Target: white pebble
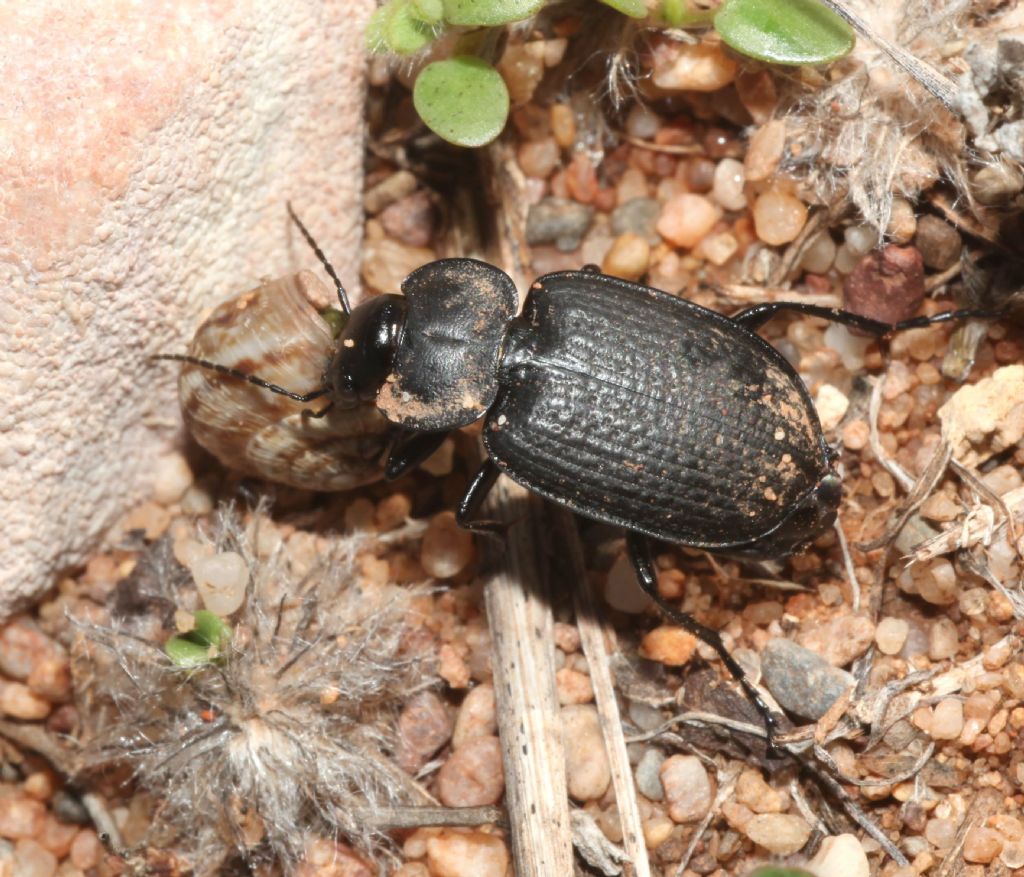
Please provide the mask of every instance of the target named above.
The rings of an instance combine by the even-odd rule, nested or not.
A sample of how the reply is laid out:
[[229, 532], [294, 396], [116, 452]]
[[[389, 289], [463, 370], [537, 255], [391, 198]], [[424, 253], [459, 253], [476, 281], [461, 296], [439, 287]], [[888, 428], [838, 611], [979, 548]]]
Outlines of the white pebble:
[[797, 815], [772, 813], [755, 815], [742, 828], [743, 833], [757, 844], [777, 855], [789, 855], [796, 852], [805, 845], [810, 836], [811, 827], [804, 819]]
[[716, 165], [713, 178], [712, 196], [720, 206], [727, 210], [736, 211], [745, 209], [747, 201], [744, 191], [745, 177], [743, 164], [734, 158], [724, 158]]
[[236, 552], [223, 552], [207, 558], [202, 558], [195, 563], [191, 569], [201, 599], [206, 609], [219, 616], [226, 617], [235, 612], [244, 602], [249, 573], [245, 560]]
[[837, 271], [842, 274], [849, 274], [857, 265], [861, 257], [855, 253], [844, 243], [843, 245], [838, 248], [834, 262], [834, 266]]
[[432, 518], [422, 540], [420, 562], [426, 572], [435, 578], [442, 579], [450, 578], [463, 570], [473, 558], [474, 550], [472, 532], [458, 526], [453, 512], [445, 510]]
[[848, 226], [844, 232], [844, 241], [846, 246], [852, 254], [859, 257], [866, 254], [876, 247], [879, 241], [878, 233], [873, 227], [866, 225]]
[[815, 399], [815, 404], [823, 430], [828, 432], [836, 428], [842, 420], [849, 406], [849, 398], [835, 386], [826, 383], [820, 387]]
[[641, 140], [653, 140], [662, 125], [662, 119], [643, 102], [637, 102], [630, 111], [626, 120], [626, 132], [631, 136]]
[[156, 463], [154, 468], [153, 495], [157, 502], [166, 505], [176, 502], [180, 499], [193, 482], [193, 474], [184, 456], [177, 452], [172, 452], [161, 457]]
[[715, 788], [714, 781], [698, 757], [690, 755], [673, 755], [663, 762], [659, 771], [659, 775], [670, 817], [675, 823], [686, 823], [698, 821], [706, 815], [714, 800]]
[[816, 877], [870, 877], [870, 868], [868, 859], [858, 838], [852, 834], [826, 837], [814, 858], [810, 861], [809, 865]]
[[803, 252], [800, 263], [800, 267], [807, 272], [817, 274], [824, 274], [832, 267], [837, 251], [837, 246], [826, 230], [815, 236], [810, 242]]
[[599, 719], [595, 707], [587, 705], [570, 705], [561, 708], [562, 743], [565, 755], [568, 792], [572, 798], [582, 802], [600, 799], [606, 791], [611, 780], [610, 769]]
[[873, 343], [874, 339], [867, 337], [854, 336], [848, 328], [839, 324], [833, 323], [826, 328], [823, 336], [824, 344], [838, 353], [845, 368], [850, 371], [860, 371], [864, 364], [864, 356], [868, 347]]
[[884, 655], [897, 655], [905, 644], [909, 631], [909, 625], [907, 620], [891, 617], [881, 619], [875, 631], [875, 641], [879, 649]]
[[651, 602], [650, 597], [643, 591], [638, 582], [632, 565], [627, 554], [623, 553], [616, 560], [608, 572], [605, 590], [605, 600], [611, 608], [630, 614], [638, 614], [644, 612]]

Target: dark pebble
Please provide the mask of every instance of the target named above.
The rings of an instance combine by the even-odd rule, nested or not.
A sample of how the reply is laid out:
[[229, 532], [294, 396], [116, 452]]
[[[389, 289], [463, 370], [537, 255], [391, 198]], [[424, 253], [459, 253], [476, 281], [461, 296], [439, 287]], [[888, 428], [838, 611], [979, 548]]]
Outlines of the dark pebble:
[[853, 684], [854, 678], [850, 673], [832, 666], [823, 657], [784, 638], [774, 638], [768, 642], [761, 659], [764, 684], [779, 703], [785, 709], [811, 720], [816, 720], [822, 717], [836, 700]]
[[921, 253], [914, 247], [902, 247], [888, 245], [864, 256], [844, 281], [844, 305], [847, 310], [880, 321], [893, 323], [914, 316], [924, 298], [924, 273]]
[[940, 271], [950, 267], [959, 259], [962, 246], [961, 236], [953, 226], [938, 217], [927, 215], [918, 220], [916, 233], [914, 241], [925, 266], [931, 269]]
[[530, 208], [526, 224], [526, 236], [528, 244], [533, 245], [553, 243], [558, 250], [568, 252], [577, 248], [591, 223], [594, 211], [592, 207], [566, 199], [551, 197], [542, 200]]
[[616, 236], [629, 232], [633, 233], [645, 238], [652, 245], [656, 245], [662, 241], [656, 230], [656, 224], [661, 212], [661, 206], [657, 200], [650, 198], [632, 198], [618, 207], [611, 213], [611, 227]]

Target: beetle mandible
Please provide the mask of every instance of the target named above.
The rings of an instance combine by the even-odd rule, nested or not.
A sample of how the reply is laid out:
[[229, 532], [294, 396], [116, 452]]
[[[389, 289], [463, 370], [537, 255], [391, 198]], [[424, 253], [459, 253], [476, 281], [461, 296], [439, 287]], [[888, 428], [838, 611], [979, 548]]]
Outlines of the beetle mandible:
[[[755, 330], [785, 310], [837, 321], [878, 336], [953, 319], [995, 316], [987, 311], [960, 310], [888, 324], [837, 309], [790, 302], [761, 304], [729, 317], [663, 292], [587, 269], [549, 274], [533, 282], [520, 313], [515, 285], [505, 272], [482, 261], [455, 257], [426, 264], [405, 278], [401, 293], [376, 296], [353, 309], [318, 390], [303, 398], [327, 397], [327, 410], [373, 403], [398, 430], [385, 462], [385, 478], [395, 479], [427, 458], [450, 432], [482, 418], [486, 458], [456, 510], [461, 526], [488, 530], [477, 514], [491, 487], [502, 472], [529, 489], [588, 518], [624, 527], [631, 559], [642, 588], [670, 618], [712, 646], [762, 716], [772, 744], [777, 720], [718, 636], [659, 596], [652, 558], [656, 540], [752, 559], [777, 557], [800, 550], [835, 524], [842, 484], [809, 393], [793, 366]], [[274, 392], [288, 392], [251, 375], [235, 374]]]

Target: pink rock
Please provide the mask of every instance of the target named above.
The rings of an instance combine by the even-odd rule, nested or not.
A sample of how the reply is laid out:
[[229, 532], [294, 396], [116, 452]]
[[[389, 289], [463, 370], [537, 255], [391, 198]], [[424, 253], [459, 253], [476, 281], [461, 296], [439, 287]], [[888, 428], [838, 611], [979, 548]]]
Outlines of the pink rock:
[[4, 157], [3, 209], [0, 220], [0, 368], [6, 394], [0, 422], [0, 517], [5, 521], [0, 580], [0, 617], [52, 585], [55, 572], [78, 563], [115, 520], [149, 492], [155, 462], [179, 436], [175, 369], [146, 359], [152, 353], [183, 350], [203, 311], [218, 300], [256, 285], [259, 279], [316, 265], [304, 242], [288, 225], [284, 204], [289, 198], [349, 284], [356, 284], [361, 217], [363, 94], [362, 30], [373, 0], [303, 4], [230, 0], [208, 3], [188, 0], [127, 15], [122, 4], [108, 1], [86, 6], [12, 6], [0, 13], [0, 115], [5, 121], [0, 147]]

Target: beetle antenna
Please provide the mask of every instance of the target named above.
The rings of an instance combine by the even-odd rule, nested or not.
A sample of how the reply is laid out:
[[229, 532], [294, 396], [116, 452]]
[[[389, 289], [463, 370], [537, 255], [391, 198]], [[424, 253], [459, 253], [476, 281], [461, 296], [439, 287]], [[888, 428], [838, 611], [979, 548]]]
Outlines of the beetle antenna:
[[334, 283], [336, 288], [339, 302], [343, 311], [346, 315], [351, 314], [351, 307], [346, 292], [340, 279], [335, 270], [315, 240], [296, 214], [292, 207], [291, 202], [287, 200], [286, 205], [290, 217]]
[[321, 388], [305, 394], [299, 394], [256, 376], [211, 361], [188, 355], [178, 354], [158, 354], [150, 357], [151, 360], [166, 360], [177, 361], [214, 371], [227, 376], [248, 382], [276, 394], [285, 396], [299, 402], [308, 402], [328, 394], [327, 388]]

